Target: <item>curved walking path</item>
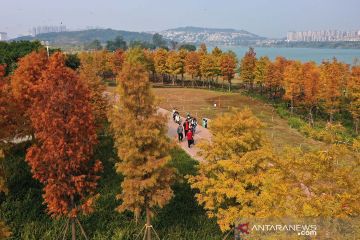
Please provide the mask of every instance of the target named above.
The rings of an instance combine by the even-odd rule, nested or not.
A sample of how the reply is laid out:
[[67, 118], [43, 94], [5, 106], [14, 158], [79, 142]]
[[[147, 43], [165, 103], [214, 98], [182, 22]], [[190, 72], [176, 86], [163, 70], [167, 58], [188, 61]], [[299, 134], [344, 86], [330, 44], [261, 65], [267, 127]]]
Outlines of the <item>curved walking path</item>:
[[[168, 118], [168, 135], [170, 139], [174, 139], [183, 150], [187, 153], [194, 159], [200, 161], [204, 160], [199, 156], [197, 154], [199, 150], [198, 146], [197, 148], [197, 143], [201, 140], [210, 140], [212, 136], [210, 132], [207, 128], [203, 128], [201, 125], [202, 120], [198, 119], [198, 125], [196, 128], [196, 132], [194, 136], [195, 144], [196, 145], [191, 145], [191, 148], [188, 148], [187, 140], [185, 136], [182, 142], [178, 142], [177, 130], [178, 124], [173, 121], [171, 112], [165, 109], [161, 108], [158, 109], [159, 113], [166, 115]], [[186, 120], [182, 116], [181, 119], [182, 123]]]

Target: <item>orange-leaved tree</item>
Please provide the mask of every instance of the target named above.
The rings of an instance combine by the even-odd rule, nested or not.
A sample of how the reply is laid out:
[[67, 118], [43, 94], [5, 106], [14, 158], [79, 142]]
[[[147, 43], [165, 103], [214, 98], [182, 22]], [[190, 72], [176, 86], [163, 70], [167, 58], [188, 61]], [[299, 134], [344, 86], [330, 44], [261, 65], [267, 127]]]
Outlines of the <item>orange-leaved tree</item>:
[[173, 192], [170, 187], [173, 181], [174, 173], [174, 169], [168, 165], [171, 158], [169, 153], [170, 145], [166, 135], [167, 131], [166, 127], [167, 117], [158, 114], [153, 94], [152, 94], [147, 72], [143, 64], [135, 61], [125, 61], [123, 68], [117, 79], [118, 85], [116, 92], [116, 98], [118, 98], [109, 114], [109, 117], [114, 135], [115, 143], [120, 160], [116, 165], [116, 171], [124, 176], [124, 180], [121, 184], [122, 192], [116, 197], [123, 201], [117, 209], [120, 213], [128, 210], [134, 213], [136, 220], [140, 217], [141, 213], [145, 211], [146, 215], [146, 224], [145, 233], [147, 239], [151, 239], [151, 219], [155, 208], [162, 207], [169, 202], [173, 195]]
[[31, 108], [30, 115], [31, 122], [35, 132], [36, 141], [33, 146], [28, 149], [26, 156], [26, 160], [30, 166], [34, 178], [44, 184], [44, 192], [43, 197], [49, 214], [53, 217], [65, 216], [71, 221], [72, 239], [75, 239], [75, 223], [78, 222], [84, 235], [85, 234], [77, 218], [80, 213], [86, 214], [91, 212], [96, 195], [95, 191], [102, 167], [101, 162], [93, 159], [93, 149], [97, 141], [94, 120], [91, 107], [89, 92], [85, 84], [81, 81], [73, 70], [65, 66], [63, 53], [55, 53], [51, 57], [46, 68], [42, 73], [37, 88], [37, 93], [41, 96], [35, 100]]
[[17, 69], [16, 69], [11, 77], [11, 87], [12, 93], [19, 106], [18, 111], [20, 113], [22, 121], [20, 125], [23, 130], [19, 137], [25, 137], [31, 135], [33, 137], [33, 130], [30, 123], [29, 116], [29, 112], [32, 107], [34, 101], [39, 97], [37, 85], [38, 85], [42, 73], [46, 67], [48, 60], [47, 54], [45, 50], [41, 50], [35, 53], [35, 51], [25, 56], [19, 60]]
[[356, 135], [357, 134], [359, 133], [358, 127], [359, 129], [360, 113], [360, 67], [359, 65], [357, 66], [353, 66], [352, 68], [350, 81], [349, 86], [349, 96], [350, 100], [349, 109], [352, 115], [354, 122]]
[[89, 53], [84, 53], [80, 54], [80, 59], [81, 63], [79, 73], [80, 78], [87, 86], [90, 91], [90, 99], [95, 120], [96, 127], [99, 133], [105, 130], [107, 120], [107, 116], [108, 100], [105, 93], [106, 89], [106, 86], [102, 78], [103, 71], [106, 71], [106, 64], [113, 64], [113, 67], [116, 71], [117, 67], [116, 68], [114, 64], [115, 60], [109, 60], [113, 62], [107, 63], [101, 58], [98, 56], [103, 56], [104, 52], [91, 52]]
[[12, 90], [15, 96], [26, 108], [30, 108], [34, 99], [38, 98], [37, 85], [42, 73], [46, 67], [48, 60], [47, 54], [45, 50], [41, 50], [38, 52], [33, 52], [25, 56], [19, 60], [17, 69], [16, 69], [11, 77]]
[[8, 77], [5, 77], [5, 66], [0, 65], [0, 148], [6, 148], [13, 140], [17, 138], [26, 136], [27, 132], [29, 128], [29, 122], [27, 122], [27, 118], [24, 117], [24, 107], [20, 105], [18, 100], [14, 98], [11, 89], [11, 85]]
[[242, 59], [241, 58], [240, 65], [240, 77], [243, 82], [248, 86], [249, 86], [252, 91], [253, 87], [255, 76], [256, 60], [257, 62], [256, 55], [256, 54], [253, 48], [251, 46], [248, 51], [247, 51]]
[[223, 89], [224, 81], [225, 79], [228, 83], [229, 87], [229, 91], [231, 91], [231, 87], [232, 79], [234, 78], [236, 69], [237, 63], [236, 55], [231, 52], [226, 52], [228, 53], [223, 53], [220, 58], [220, 67], [223, 80], [222, 83], [222, 87]]
[[338, 62], [335, 57], [331, 62], [325, 61], [321, 64], [320, 69], [320, 79], [321, 85], [320, 90], [321, 88], [320, 94], [322, 102], [326, 112], [329, 114], [329, 122], [332, 123], [335, 114], [339, 111], [342, 100], [345, 96], [347, 83], [349, 75], [349, 65], [344, 63]]
[[198, 53], [194, 51], [193, 51], [187, 54], [185, 61], [185, 72], [189, 75], [191, 76], [192, 84], [194, 83], [195, 79], [195, 77], [201, 76], [200, 67], [200, 58]]
[[287, 66], [285, 69], [284, 74], [284, 78], [283, 87], [285, 91], [283, 98], [290, 101], [290, 105], [291, 113], [293, 113], [294, 106], [297, 102], [296, 101], [300, 99], [303, 87], [302, 68], [302, 63], [299, 61], [291, 61]]
[[320, 72], [318, 66], [313, 62], [306, 62], [308, 63], [304, 63], [302, 68], [303, 72], [303, 86], [304, 84], [303, 95], [302, 104], [308, 109], [309, 115], [309, 122], [312, 127], [314, 125], [314, 121], [313, 112], [314, 108], [318, 107], [320, 95], [319, 94], [320, 88], [319, 90], [320, 84]]

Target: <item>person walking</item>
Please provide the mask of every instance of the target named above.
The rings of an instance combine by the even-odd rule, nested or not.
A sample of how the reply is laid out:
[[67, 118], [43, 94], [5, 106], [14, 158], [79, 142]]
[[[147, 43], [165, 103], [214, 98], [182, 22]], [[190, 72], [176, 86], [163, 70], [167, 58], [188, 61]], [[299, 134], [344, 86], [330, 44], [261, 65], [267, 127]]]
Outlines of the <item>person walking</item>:
[[183, 133], [184, 129], [182, 125], [181, 124], [180, 122], [179, 125], [177, 129], [178, 138], [179, 142], [182, 142], [184, 136]]
[[188, 125], [190, 125], [188, 119], [186, 119], [183, 125], [185, 133], [185, 135], [186, 137], [189, 130], [190, 126]]
[[194, 144], [193, 134], [192, 131], [188, 131], [186, 136], [188, 141], [188, 147], [190, 148], [192, 144]]
[[178, 113], [175, 117], [175, 121], [177, 124], [181, 124], [180, 121], [180, 116]]

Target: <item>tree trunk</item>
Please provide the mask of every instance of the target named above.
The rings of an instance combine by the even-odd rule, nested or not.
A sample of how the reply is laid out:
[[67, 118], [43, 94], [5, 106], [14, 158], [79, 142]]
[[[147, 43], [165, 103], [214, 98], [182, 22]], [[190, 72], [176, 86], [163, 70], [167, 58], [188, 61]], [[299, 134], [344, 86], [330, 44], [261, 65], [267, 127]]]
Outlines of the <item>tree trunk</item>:
[[150, 210], [147, 206], [146, 211], [146, 240], [151, 240], [151, 227], [150, 229], [151, 223], [151, 215]]
[[333, 121], [333, 114], [334, 113], [330, 112], [329, 121], [331, 125]]
[[293, 98], [291, 98], [291, 114], [293, 114], [294, 105], [293, 102]]
[[312, 107], [310, 107], [309, 112], [309, 123], [312, 128], [314, 125], [314, 121], [312, 111]]
[[358, 131], [359, 119], [355, 119], [355, 133], [358, 135], [359, 132]]
[[229, 84], [229, 92], [231, 92], [231, 80], [228, 80]]
[[75, 218], [72, 218], [71, 221], [71, 228], [72, 236], [72, 240], [76, 240], [76, 231]]

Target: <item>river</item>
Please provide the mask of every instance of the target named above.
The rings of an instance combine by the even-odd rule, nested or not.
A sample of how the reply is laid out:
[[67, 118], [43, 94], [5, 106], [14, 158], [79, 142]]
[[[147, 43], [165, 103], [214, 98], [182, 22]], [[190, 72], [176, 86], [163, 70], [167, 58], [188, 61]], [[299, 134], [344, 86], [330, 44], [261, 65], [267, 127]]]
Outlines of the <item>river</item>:
[[[256, 57], [264, 56], [268, 56], [272, 61], [277, 56], [282, 56], [288, 59], [299, 60], [303, 62], [310, 61], [314, 61], [320, 63], [324, 60], [328, 59], [332, 59], [334, 57], [341, 61], [349, 64], [353, 64], [355, 58], [360, 59], [360, 49], [337, 49], [303, 48], [286, 48], [264, 47], [255, 47]], [[224, 51], [231, 50], [236, 53], [239, 58], [243, 57], [246, 51], [248, 51], [248, 47], [234, 46], [222, 46], [218, 48], [220, 48]], [[211, 50], [211, 48], [208, 49]]]

